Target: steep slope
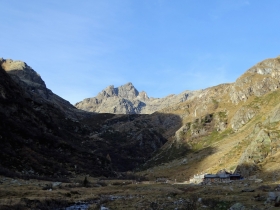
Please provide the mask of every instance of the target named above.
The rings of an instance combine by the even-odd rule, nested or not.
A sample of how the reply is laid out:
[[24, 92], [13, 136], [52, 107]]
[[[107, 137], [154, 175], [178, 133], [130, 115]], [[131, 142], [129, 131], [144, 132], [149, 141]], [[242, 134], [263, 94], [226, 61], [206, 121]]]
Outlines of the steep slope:
[[230, 93], [230, 97], [232, 102], [236, 104], [242, 101], [246, 101], [249, 97], [253, 95], [257, 96], [261, 96], [268, 92], [273, 91], [279, 88], [279, 83], [280, 75], [279, 71], [280, 65], [279, 60], [280, 62], [280, 57], [265, 60], [257, 64], [244, 73], [241, 77], [237, 79], [237, 80], [231, 88]]
[[78, 110], [72, 105], [67, 101], [53, 93], [50, 89], [47, 88], [45, 83], [40, 76], [40, 75], [24, 62], [20, 61], [14, 61], [10, 59], [6, 59], [0, 58], [0, 62], [3, 69], [10, 75], [12, 79], [24, 89], [26, 94], [34, 101], [41, 103], [49, 103], [64, 112], [68, 114], [70, 118], [76, 119], [76, 114], [83, 113]]
[[162, 113], [167, 113], [179, 116], [182, 120], [182, 125], [157, 154], [149, 161], [145, 164], [144, 168], [152, 168], [153, 176], [167, 176], [181, 180], [185, 180], [200, 172], [209, 173], [215, 173], [219, 170], [224, 169], [241, 172], [243, 176], [248, 177], [253, 175], [268, 180], [280, 178], [280, 171], [278, 158], [280, 154], [279, 146], [280, 144], [280, 123], [279, 113], [280, 101], [279, 82], [280, 64], [280, 60], [278, 56], [277, 58], [265, 60], [257, 64], [244, 73], [235, 83], [220, 85], [202, 90], [198, 96], [184, 102], [171, 106], [160, 111]]
[[[40, 103], [33, 101], [25, 91], [7, 75], [4, 70], [0, 67], [0, 88], [1, 92], [0, 97], [0, 139], [1, 145], [0, 160], [1, 173], [6, 174], [16, 173], [31, 176], [42, 175], [40, 176], [63, 177], [76, 171], [98, 175], [108, 174], [106, 175], [114, 174], [110, 168], [109, 164], [98, 162], [97, 159], [107, 160], [103, 157], [91, 154], [89, 150], [80, 144], [79, 134], [86, 131], [79, 124], [68, 119], [66, 115], [51, 104], [47, 103]], [[76, 129], [76, 133], [70, 131]], [[95, 167], [88, 167], [93, 164]]]
[[[137, 115], [128, 117], [109, 114], [98, 114], [88, 113], [84, 111], [78, 110], [65, 100], [54, 94], [47, 88], [44, 82], [33, 69], [22, 62], [9, 60], [1, 59], [0, 66], [0, 139], [1, 144], [0, 153], [0, 174], [16, 176], [39, 176], [58, 177], [73, 176], [77, 174], [90, 174], [94, 176], [117, 176], [118, 172], [123, 171], [132, 170], [137, 166], [141, 164], [152, 156], [154, 152], [164, 144], [166, 140], [151, 123], [147, 122], [146, 126], [140, 123], [134, 126], [134, 129], [128, 129], [133, 126], [126, 126], [126, 130], [119, 132], [116, 127], [123, 125], [123, 122], [130, 122], [139, 117]], [[5, 67], [6, 73], [1, 67]]]
[[139, 93], [132, 83], [128, 83], [115, 89], [113, 85], [109, 86], [100, 92], [96, 97], [84, 99], [84, 100], [75, 104], [75, 106], [79, 109], [92, 112], [101, 113], [127, 114], [150, 114], [156, 111], [160, 110], [164, 108], [184, 101], [191, 98], [195, 95], [201, 91], [185, 91], [177, 95], [173, 94], [168, 96], [164, 98], [149, 98], [146, 92], [143, 91]]

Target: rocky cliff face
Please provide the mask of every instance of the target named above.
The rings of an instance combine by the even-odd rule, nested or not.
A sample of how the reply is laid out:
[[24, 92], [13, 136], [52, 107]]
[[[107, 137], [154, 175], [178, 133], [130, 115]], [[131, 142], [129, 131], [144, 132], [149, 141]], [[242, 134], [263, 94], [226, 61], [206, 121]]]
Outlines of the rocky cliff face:
[[10, 76], [14, 81], [24, 89], [26, 94], [33, 100], [39, 103], [50, 103], [62, 111], [67, 113], [73, 119], [77, 120], [76, 115], [82, 113], [67, 101], [53, 93], [50, 89], [47, 88], [45, 83], [42, 79], [40, 75], [24, 62], [20, 61], [14, 61], [10, 59], [5, 59], [1, 58], [0, 61], [2, 67]]
[[273, 91], [279, 88], [279, 84], [280, 74], [279, 70], [280, 66], [280, 57], [265, 60], [257, 64], [244, 73], [231, 87], [230, 92], [230, 97], [233, 103], [237, 104], [241, 101], [246, 101], [250, 96], [254, 95], [259, 97], [271, 91]]
[[83, 110], [98, 113], [103, 113], [126, 114], [150, 114], [154, 112], [162, 109], [171, 105], [182, 102], [195, 95], [198, 91], [185, 91], [178, 95], [170, 95], [164, 98], [149, 98], [146, 92], [143, 91], [139, 93], [132, 83], [128, 83], [124, 85], [116, 88], [111, 85], [106, 88], [99, 93], [96, 97], [84, 99], [84, 100], [75, 104], [76, 108]]

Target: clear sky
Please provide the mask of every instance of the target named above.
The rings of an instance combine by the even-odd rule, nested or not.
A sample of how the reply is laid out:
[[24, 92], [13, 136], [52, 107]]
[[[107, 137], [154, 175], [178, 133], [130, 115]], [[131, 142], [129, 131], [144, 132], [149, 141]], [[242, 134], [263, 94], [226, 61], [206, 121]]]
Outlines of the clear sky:
[[177, 94], [185, 90], [195, 90], [234, 81], [249, 68], [261, 60], [280, 55], [280, 0], [274, 0], [265, 1], [259, 0], [112, 0], [23, 0], [0, 0], [1, 4], [0, 23], [1, 31], [0, 36], [1, 40], [0, 57], [24, 61], [42, 76], [48, 88], [73, 104], [86, 98], [92, 97], [109, 85], [119, 86], [131, 81], [139, 91], [145, 90], [151, 97], [163, 97], [172, 93]]

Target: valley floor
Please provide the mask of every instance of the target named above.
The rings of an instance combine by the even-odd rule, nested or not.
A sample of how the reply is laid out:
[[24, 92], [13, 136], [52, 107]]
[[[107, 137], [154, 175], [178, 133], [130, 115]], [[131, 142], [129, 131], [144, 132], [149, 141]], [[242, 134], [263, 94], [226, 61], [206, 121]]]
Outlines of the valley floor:
[[66, 209], [67, 206], [71, 206], [78, 202], [84, 202], [88, 204], [88, 209], [106, 209], [101, 207], [106, 207], [112, 210], [117, 209], [190, 209], [229, 209], [233, 204], [240, 203], [247, 209], [257, 210], [278, 208], [274, 207], [276, 203], [274, 200], [280, 192], [279, 182], [267, 183], [256, 183], [251, 180], [241, 180], [230, 183], [222, 184], [202, 185], [198, 185], [182, 183], [158, 183], [153, 181], [137, 182], [130, 180], [102, 180], [90, 177], [85, 180], [83, 176], [68, 183], [55, 182], [36, 180], [24, 180], [0, 177], [0, 209]]

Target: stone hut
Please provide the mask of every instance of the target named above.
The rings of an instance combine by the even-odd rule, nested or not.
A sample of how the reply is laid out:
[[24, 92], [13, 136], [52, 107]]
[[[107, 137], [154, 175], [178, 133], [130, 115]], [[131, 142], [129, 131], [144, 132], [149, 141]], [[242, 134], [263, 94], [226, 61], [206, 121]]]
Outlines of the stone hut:
[[239, 174], [232, 174], [226, 171], [227, 170], [222, 170], [215, 174], [206, 174], [204, 177], [204, 178], [203, 182], [207, 184], [210, 183], [227, 183], [232, 181], [230, 180], [238, 180], [242, 179], [241, 175]]

